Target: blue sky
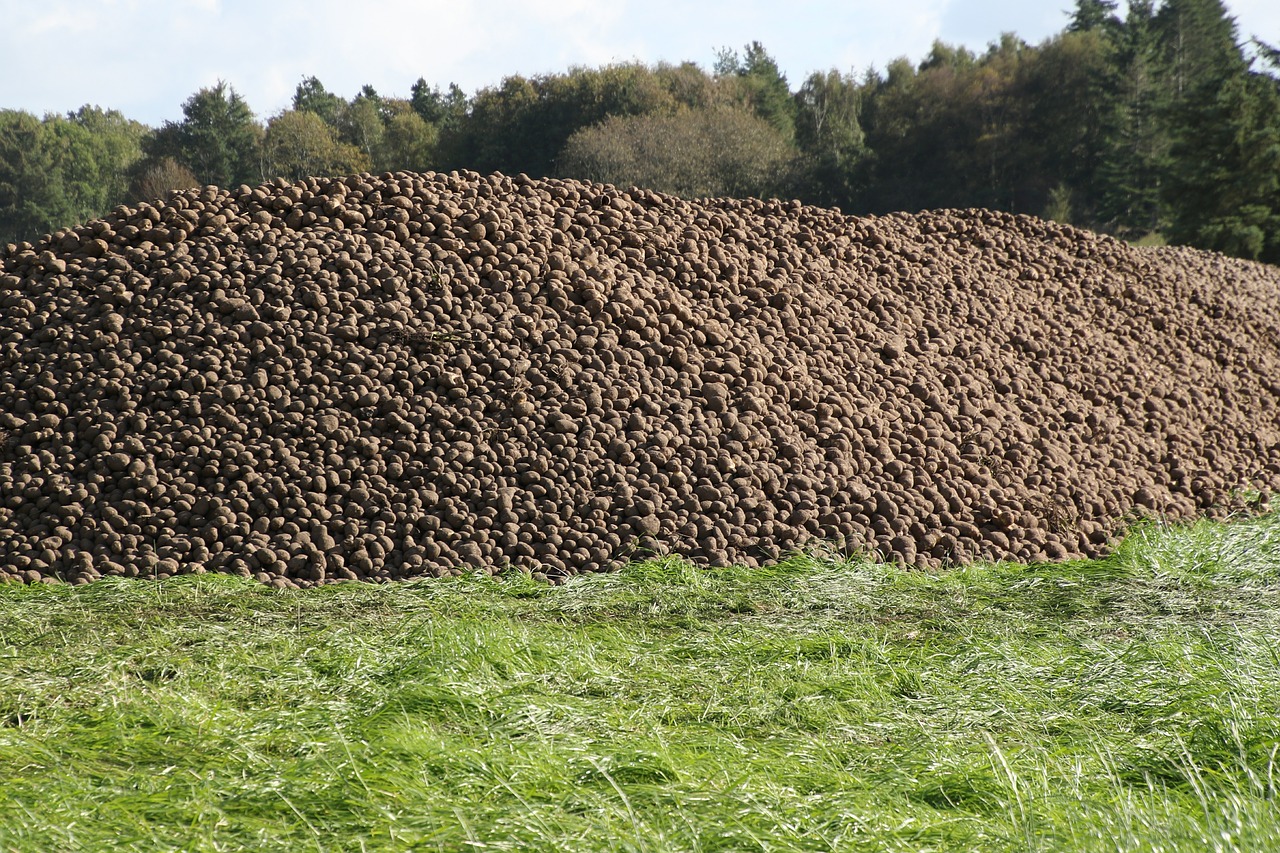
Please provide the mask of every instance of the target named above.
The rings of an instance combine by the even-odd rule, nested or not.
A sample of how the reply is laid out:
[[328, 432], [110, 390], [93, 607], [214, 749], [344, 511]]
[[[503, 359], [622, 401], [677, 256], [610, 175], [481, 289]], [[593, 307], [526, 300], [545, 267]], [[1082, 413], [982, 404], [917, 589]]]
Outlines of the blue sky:
[[[936, 39], [980, 50], [1007, 30], [1035, 43], [1063, 29], [1075, 0], [803, 0], [676, 3], [671, 0], [485, 0], [169, 0], [0, 0], [5, 36], [0, 56], [0, 106], [40, 113], [69, 111], [87, 103], [110, 107], [152, 125], [181, 118], [181, 103], [193, 92], [222, 78], [240, 92], [262, 119], [287, 107], [298, 81], [314, 74], [331, 90], [350, 98], [366, 82], [385, 95], [405, 97], [417, 77], [442, 87], [455, 81], [469, 93], [516, 73], [530, 75], [616, 61], [692, 61], [710, 68], [718, 49], [760, 40], [797, 88], [809, 71], [831, 69], [860, 72], [903, 55], [918, 62]], [[1226, 4], [1239, 23], [1241, 36], [1280, 42], [1280, 3], [1275, 0], [1231, 0]]]

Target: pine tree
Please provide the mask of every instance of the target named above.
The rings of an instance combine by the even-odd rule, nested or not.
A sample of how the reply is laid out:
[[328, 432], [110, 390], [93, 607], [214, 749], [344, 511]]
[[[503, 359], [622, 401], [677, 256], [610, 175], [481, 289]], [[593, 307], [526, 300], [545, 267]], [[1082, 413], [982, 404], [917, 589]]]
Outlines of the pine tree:
[[155, 161], [167, 156], [190, 169], [202, 183], [228, 187], [261, 181], [263, 177], [261, 145], [264, 130], [257, 122], [250, 107], [235, 90], [221, 80], [213, 87], [200, 89], [183, 104], [183, 122], [166, 122], [147, 146], [148, 159]]
[[775, 127], [789, 140], [795, 138], [796, 106], [792, 98], [786, 78], [775, 61], [757, 40], [745, 47], [743, 55], [740, 59], [735, 51], [723, 49], [718, 52], [714, 70], [718, 77], [725, 78], [736, 77], [744, 88], [747, 102], [755, 113]]
[[1119, 98], [1116, 68], [1117, 46], [1101, 28], [1065, 32], [1027, 52], [1019, 70], [1014, 100], [1021, 103], [1022, 124], [1012, 144], [1020, 209], [1039, 214], [1052, 208], [1052, 219], [1080, 223], [1095, 222], [1101, 201], [1099, 170], [1106, 157], [1110, 137], [1115, 133]]
[[1185, 121], [1173, 149], [1175, 167], [1171, 171], [1168, 193], [1173, 214], [1169, 239], [1246, 258], [1280, 264], [1280, 94], [1270, 77], [1252, 74], [1230, 76], [1216, 92], [1182, 111]]
[[1167, 112], [1172, 138], [1167, 176], [1162, 197], [1170, 216], [1169, 239], [1251, 258], [1275, 258], [1280, 227], [1280, 99], [1270, 78], [1250, 72], [1237, 38], [1236, 24], [1219, 0], [1169, 0], [1156, 16], [1165, 65], [1173, 94]]
[[328, 91], [316, 76], [306, 78], [297, 86], [292, 103], [293, 110], [315, 113], [330, 127], [336, 128], [346, 105], [342, 98]]
[[1115, 13], [1119, 3], [1114, 0], [1077, 0], [1071, 21], [1067, 28], [1067, 32], [1084, 32], [1100, 30], [1115, 34], [1120, 28], [1122, 23]]
[[1230, 77], [1243, 73], [1246, 66], [1238, 44], [1236, 23], [1220, 0], [1166, 0], [1154, 17], [1156, 35], [1160, 45], [1161, 58], [1172, 92], [1174, 109], [1188, 100], [1203, 96], [1207, 91], [1215, 89]]
[[1160, 185], [1168, 167], [1169, 134], [1165, 117], [1169, 94], [1163, 83], [1153, 0], [1131, 0], [1125, 20], [1116, 40], [1116, 99], [1109, 119], [1105, 154], [1098, 170], [1099, 222], [1121, 234], [1138, 234], [1158, 231], [1166, 225]]
[[432, 125], [442, 131], [452, 128], [465, 118], [467, 99], [461, 88], [454, 83], [450, 84], [447, 92], [442, 92], [437, 88], [429, 86], [424, 78], [420, 77], [411, 88], [410, 103], [413, 109], [427, 124]]

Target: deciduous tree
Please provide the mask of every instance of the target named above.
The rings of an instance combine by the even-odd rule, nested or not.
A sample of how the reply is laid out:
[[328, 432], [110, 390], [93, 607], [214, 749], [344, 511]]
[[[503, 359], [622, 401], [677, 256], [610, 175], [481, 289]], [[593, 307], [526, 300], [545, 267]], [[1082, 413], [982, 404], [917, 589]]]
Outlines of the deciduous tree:
[[719, 196], [771, 196], [788, 187], [795, 150], [776, 128], [763, 119], [747, 111], [722, 106], [703, 110], [682, 110], [676, 113], [612, 117], [599, 124], [573, 134], [559, 159], [561, 174], [622, 185], [635, 185], [688, 197]]
[[288, 110], [271, 119], [266, 130], [264, 142], [264, 157], [268, 174], [294, 180], [302, 177], [353, 173], [368, 169], [370, 164], [368, 157], [358, 149], [337, 139], [331, 127], [327, 125], [317, 113], [305, 110]]
[[423, 120], [407, 101], [396, 101], [391, 108], [392, 114], [386, 122], [375, 168], [384, 171], [425, 171], [437, 166], [437, 150], [439, 131], [437, 127]]
[[131, 183], [132, 195], [137, 200], [147, 200], [163, 198], [170, 192], [200, 186], [200, 181], [190, 170], [170, 157], [163, 157], [156, 160], [148, 160]]
[[857, 196], [860, 167], [868, 152], [860, 118], [863, 98], [862, 86], [852, 77], [832, 70], [825, 73], [815, 72], [806, 80], [796, 95], [796, 144], [803, 156], [803, 183], [798, 189], [806, 198], [818, 204], [852, 206]]

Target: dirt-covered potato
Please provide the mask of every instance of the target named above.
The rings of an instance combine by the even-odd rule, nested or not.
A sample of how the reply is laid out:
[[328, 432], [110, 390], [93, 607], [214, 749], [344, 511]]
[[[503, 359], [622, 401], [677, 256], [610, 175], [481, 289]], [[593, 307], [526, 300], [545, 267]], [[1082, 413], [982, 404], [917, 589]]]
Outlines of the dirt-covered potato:
[[384, 580], [515, 569], [548, 579], [614, 568], [645, 554], [680, 553], [701, 564], [759, 563], [818, 542], [922, 566], [986, 559], [1037, 560], [1099, 555], [1120, 528], [1143, 514], [1182, 519], [1259, 506], [1280, 483], [1280, 270], [1184, 249], [1149, 250], [1036, 219], [974, 209], [860, 218], [789, 202], [746, 200], [687, 201], [638, 189], [498, 175], [400, 173], [182, 192], [0, 254], [0, 579], [86, 582], [108, 575], [159, 577], [216, 570], [300, 587], [342, 579]]

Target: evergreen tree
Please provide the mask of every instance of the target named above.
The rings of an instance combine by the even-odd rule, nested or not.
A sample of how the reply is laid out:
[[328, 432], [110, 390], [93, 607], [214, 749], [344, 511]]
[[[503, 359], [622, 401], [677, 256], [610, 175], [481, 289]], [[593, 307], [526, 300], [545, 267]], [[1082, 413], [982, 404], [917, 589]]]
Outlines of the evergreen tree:
[[759, 42], [753, 42], [745, 48], [743, 64], [746, 80], [750, 81], [754, 90], [752, 100], [755, 112], [775, 127], [787, 139], [793, 138], [795, 131], [796, 105], [791, 95], [787, 81], [774, 60]]
[[1165, 0], [1153, 19], [1161, 50], [1161, 57], [1176, 107], [1189, 99], [1201, 97], [1233, 76], [1244, 73], [1246, 66], [1238, 44], [1236, 25], [1220, 0]]
[[668, 188], [684, 194], [798, 194], [807, 201], [865, 211], [980, 206], [1038, 213], [1131, 236], [1159, 230], [1174, 240], [1280, 263], [1280, 50], [1255, 38], [1247, 56], [1222, 0], [1128, 0], [1122, 21], [1117, 0], [1076, 0], [1064, 33], [1033, 47], [1006, 33], [982, 55], [938, 42], [917, 66], [904, 59], [860, 80], [834, 71], [809, 75], [796, 93], [760, 42], [719, 53], [711, 73], [692, 63], [652, 66], [624, 63], [527, 78], [515, 75], [468, 98], [455, 84], [442, 92], [419, 78], [406, 99], [384, 97], [367, 85], [348, 102], [311, 76], [297, 84], [292, 109], [273, 118], [264, 132], [244, 100], [224, 82], [195, 93], [183, 105], [183, 119], [154, 131], [97, 107], [42, 119], [16, 111], [0, 111], [0, 240], [28, 237], [101, 214], [120, 201], [201, 183], [254, 183], [266, 176], [428, 168], [580, 175]]
[[183, 122], [166, 122], [147, 146], [147, 154], [153, 161], [168, 156], [190, 169], [202, 183], [230, 187], [245, 183], [258, 183], [263, 177], [261, 150], [263, 131], [249, 106], [234, 89], [220, 80], [214, 87], [201, 89], [183, 104]]
[[1116, 112], [1115, 46], [1101, 28], [1066, 31], [1025, 54], [1019, 68], [1014, 99], [1020, 103], [1020, 125], [1012, 148], [1016, 155], [1013, 176], [1018, 209], [1041, 214], [1053, 205], [1053, 219], [1078, 223], [1093, 221], [1100, 203], [1097, 190], [1099, 165], [1104, 159]]
[[1190, 244], [1242, 257], [1280, 264], [1280, 95], [1270, 78], [1260, 75], [1232, 75], [1217, 91], [1183, 110], [1184, 124], [1179, 128], [1168, 187], [1169, 204], [1174, 214], [1168, 236], [1173, 242]]
[[529, 135], [532, 146], [530, 152], [545, 160], [548, 171], [557, 169], [557, 158], [570, 136], [581, 128], [592, 126], [612, 116], [630, 116], [673, 112], [676, 107], [675, 101], [651, 69], [639, 63], [615, 63], [597, 69], [575, 68], [568, 73], [537, 78], [538, 104], [528, 118], [544, 128], [540, 132], [531, 128]]
[[791, 95], [786, 78], [781, 72], [776, 62], [767, 52], [760, 42], [754, 41], [747, 45], [741, 58], [734, 51], [726, 49], [719, 50], [715, 68], [716, 74], [721, 77], [735, 78], [740, 82], [744, 99], [753, 111], [774, 126], [789, 140], [795, 137], [796, 105]]
[[[931, 105], [923, 103], [925, 94], [915, 66], [904, 57], [890, 62], [883, 74], [873, 73], [867, 81], [863, 120], [870, 156], [864, 164], [865, 186], [861, 207], [872, 212], [913, 209], [930, 204], [925, 198], [933, 174], [929, 164], [935, 153], [931, 143], [939, 125], [947, 121], [940, 112], [929, 112]], [[932, 128], [923, 128], [921, 118], [932, 124]]]
[[337, 95], [329, 92], [315, 75], [305, 79], [297, 86], [292, 103], [293, 110], [310, 112], [316, 114], [330, 127], [337, 128], [341, 116], [346, 106], [345, 101]]
[[1153, 0], [1131, 0], [1124, 24], [1118, 36], [1115, 56], [1116, 98], [1110, 118], [1103, 158], [1098, 170], [1098, 222], [1119, 233], [1139, 234], [1158, 231], [1166, 225], [1161, 195], [1162, 178], [1167, 171], [1170, 140], [1166, 116], [1170, 93], [1164, 82]]
[[1280, 47], [1269, 44], [1255, 37], [1250, 42], [1254, 47], [1259, 58], [1272, 69], [1272, 75], [1280, 71]]
[[1098, 30], [1114, 33], [1120, 28], [1120, 20], [1115, 13], [1118, 6], [1117, 0], [1077, 0], [1075, 9], [1072, 15], [1071, 21], [1067, 28], [1067, 32], [1086, 32]]
[[1272, 255], [1280, 206], [1276, 193], [1276, 176], [1280, 168], [1280, 126], [1275, 89], [1266, 78], [1251, 73], [1237, 38], [1236, 26], [1220, 0], [1168, 0], [1156, 16], [1166, 70], [1173, 94], [1166, 115], [1171, 137], [1169, 165], [1162, 198], [1170, 214], [1170, 239], [1255, 258]]
[[503, 79], [499, 86], [480, 89], [471, 99], [467, 120], [442, 137], [443, 161], [452, 168], [467, 168], [482, 172], [501, 171], [512, 173], [525, 172], [535, 176], [548, 174], [550, 155], [538, 156], [544, 146], [537, 143], [535, 135], [538, 130], [536, 116], [539, 93], [534, 81], [518, 74]]
[[677, 86], [697, 83], [682, 72], [656, 71], [638, 63], [621, 63], [596, 69], [574, 68], [567, 73], [527, 78], [515, 76], [504, 79], [500, 87], [481, 89], [471, 100], [464, 120], [441, 133], [439, 160], [454, 167], [546, 175], [560, 172], [556, 161], [570, 136], [609, 117], [673, 112], [680, 104], [682, 95], [674, 91]]
[[873, 211], [910, 210], [926, 207], [991, 207], [1014, 210], [1026, 202], [1021, 198], [1017, 144], [1025, 122], [1025, 106], [1017, 97], [1021, 68], [1029, 48], [1009, 33], [979, 58], [968, 51], [937, 42], [918, 70], [904, 60], [890, 64], [887, 77], [876, 82], [870, 89], [866, 123], [869, 147], [875, 152], [866, 199]]
[[442, 92], [437, 88], [429, 86], [424, 78], [419, 78], [411, 88], [410, 103], [413, 109], [423, 121], [441, 131], [453, 128], [466, 118], [467, 99], [461, 88], [452, 82], [447, 92]]

